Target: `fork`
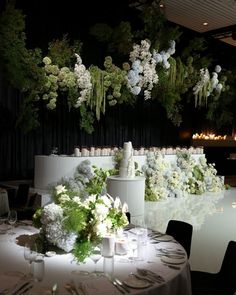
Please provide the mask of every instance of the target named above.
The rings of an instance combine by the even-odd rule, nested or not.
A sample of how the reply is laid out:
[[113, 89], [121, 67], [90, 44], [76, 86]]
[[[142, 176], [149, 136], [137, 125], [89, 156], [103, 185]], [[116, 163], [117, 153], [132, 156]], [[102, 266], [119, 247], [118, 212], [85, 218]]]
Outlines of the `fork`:
[[164, 282], [165, 282], [164, 278], [161, 276], [151, 271], [150, 270], [137, 268], [137, 272], [141, 275], [146, 276], [151, 278], [157, 282], [159, 283]]

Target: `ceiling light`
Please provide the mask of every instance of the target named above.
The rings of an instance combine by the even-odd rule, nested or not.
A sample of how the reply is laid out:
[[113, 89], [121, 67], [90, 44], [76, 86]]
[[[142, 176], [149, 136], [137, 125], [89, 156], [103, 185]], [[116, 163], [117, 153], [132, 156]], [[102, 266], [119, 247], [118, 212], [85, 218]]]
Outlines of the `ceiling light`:
[[161, 8], [164, 8], [164, 4], [160, 3], [162, 4], [159, 4], [160, 9]]
[[203, 22], [203, 26], [207, 26], [208, 24], [208, 22]]

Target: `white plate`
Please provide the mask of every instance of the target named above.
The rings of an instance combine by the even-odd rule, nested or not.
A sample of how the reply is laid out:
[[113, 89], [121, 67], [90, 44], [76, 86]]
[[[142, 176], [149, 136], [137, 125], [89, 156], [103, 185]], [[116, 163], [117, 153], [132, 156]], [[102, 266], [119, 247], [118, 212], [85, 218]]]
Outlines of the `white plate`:
[[186, 261], [186, 257], [175, 258], [171, 258], [166, 256], [162, 256], [161, 259], [163, 262], [170, 264], [182, 264]]
[[131, 276], [129, 277], [122, 282], [129, 287], [138, 289], [142, 289], [145, 288], [150, 287], [151, 284], [148, 281], [139, 279], [135, 278], [137, 277]]
[[172, 241], [174, 238], [172, 236], [168, 235], [162, 235], [164, 236], [156, 237], [155, 240], [157, 241], [161, 241], [165, 242]]

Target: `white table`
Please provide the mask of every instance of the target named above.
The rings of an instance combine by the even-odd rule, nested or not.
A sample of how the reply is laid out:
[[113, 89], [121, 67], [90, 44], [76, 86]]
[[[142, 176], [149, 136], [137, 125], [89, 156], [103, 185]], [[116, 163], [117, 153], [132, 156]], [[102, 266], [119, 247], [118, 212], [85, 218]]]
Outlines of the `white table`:
[[1, 189], [0, 187], [0, 216], [6, 214], [9, 210], [9, 205], [8, 194], [6, 190], [5, 189]]
[[[35, 155], [34, 172], [34, 188], [37, 189], [47, 190], [51, 187], [56, 185], [60, 182], [62, 178], [68, 178], [73, 176], [79, 164], [85, 160], [89, 160], [91, 164], [103, 169], [110, 169], [114, 168], [113, 156], [103, 156], [83, 157], [79, 157], [63, 155], [50, 155], [48, 156], [44, 155]], [[141, 156], [133, 156], [134, 160], [138, 165], [138, 169], [141, 170], [143, 165], [146, 164], [146, 155]], [[164, 158], [169, 162], [176, 161], [176, 155], [165, 155]], [[192, 157], [197, 160], [205, 154], [192, 154]]]
[[[141, 289], [130, 289], [130, 294], [137, 294], [180, 295], [191, 295], [191, 291], [190, 274], [188, 261], [180, 265], [180, 268], [176, 270], [168, 267], [161, 262], [160, 257], [156, 256], [155, 246], [163, 248], [170, 247], [173, 249], [183, 249], [177, 242], [162, 242], [154, 245], [148, 242], [147, 249], [147, 260], [144, 262], [140, 262], [132, 263], [123, 256], [115, 255], [115, 276], [123, 280], [128, 277], [129, 274], [136, 271], [136, 266], [152, 270], [163, 277], [166, 281], [165, 283], [155, 284], [149, 288]], [[64, 294], [68, 294], [64, 287], [65, 283], [73, 280], [77, 283], [89, 279], [89, 283], [94, 278], [86, 276], [78, 275], [78, 271], [94, 271], [94, 264], [88, 257], [85, 264], [78, 265], [73, 260], [72, 254], [64, 254], [62, 255], [56, 255], [52, 257], [45, 257], [45, 273], [43, 281], [35, 284], [32, 290], [32, 294], [43, 294], [43, 289], [50, 288], [57, 282], [58, 288], [58, 295]], [[24, 259], [24, 248], [15, 242], [16, 237], [22, 239], [23, 235], [31, 235], [38, 232], [38, 230], [31, 226], [19, 226], [14, 229], [15, 233], [15, 236], [4, 234], [0, 235], [0, 263], [1, 273], [12, 271], [17, 271], [27, 273], [29, 267], [27, 263]], [[97, 263], [97, 270], [103, 271], [103, 258]], [[113, 288], [112, 294], [117, 295], [122, 294], [108, 282], [106, 283]], [[105, 290], [103, 285], [103, 289], [98, 289], [95, 295], [106, 294]], [[97, 286], [99, 286], [99, 281], [97, 281]]]

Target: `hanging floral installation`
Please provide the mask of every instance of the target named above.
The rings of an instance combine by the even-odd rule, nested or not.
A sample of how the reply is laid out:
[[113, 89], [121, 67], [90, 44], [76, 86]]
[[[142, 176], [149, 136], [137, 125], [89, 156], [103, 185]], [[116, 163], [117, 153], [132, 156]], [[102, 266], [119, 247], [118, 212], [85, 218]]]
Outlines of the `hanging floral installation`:
[[[168, 117], [175, 125], [179, 125], [182, 119], [180, 111], [186, 99], [186, 95], [194, 97], [196, 106], [206, 104], [210, 97], [219, 97], [220, 93], [226, 89], [224, 76], [220, 77], [221, 69], [218, 65], [211, 79], [207, 66], [211, 64], [204, 59], [199, 60], [199, 53], [204, 49], [199, 45], [189, 45], [191, 55], [186, 57], [187, 48], [182, 55], [176, 56], [176, 44], [181, 34], [177, 28], [167, 28], [164, 17], [156, 7], [148, 6], [142, 10], [143, 29], [133, 33], [130, 24], [123, 21], [116, 29], [101, 24], [91, 29], [91, 33], [102, 42], [107, 42], [114, 56], [118, 54], [124, 60], [120, 66], [115, 65], [114, 58], [110, 55], [105, 57], [103, 67], [83, 64], [81, 51], [82, 43], [76, 40], [72, 43], [66, 35], [60, 40], [54, 40], [49, 43], [47, 54], [40, 49], [27, 49], [26, 40], [24, 16], [21, 11], [16, 9], [9, 3], [0, 18], [0, 55], [3, 61], [7, 77], [11, 84], [23, 94], [18, 122], [27, 132], [39, 126], [39, 109], [45, 106], [49, 110], [57, 109], [58, 101], [66, 100], [69, 111], [73, 108], [79, 110], [80, 127], [90, 134], [94, 131], [94, 120], [100, 120], [101, 114], [105, 115], [107, 108], [123, 103], [134, 104], [138, 97], [142, 97], [146, 100], [156, 100], [165, 108]], [[119, 36], [122, 40], [112, 39], [114, 35]], [[200, 78], [198, 74], [200, 69]]]

